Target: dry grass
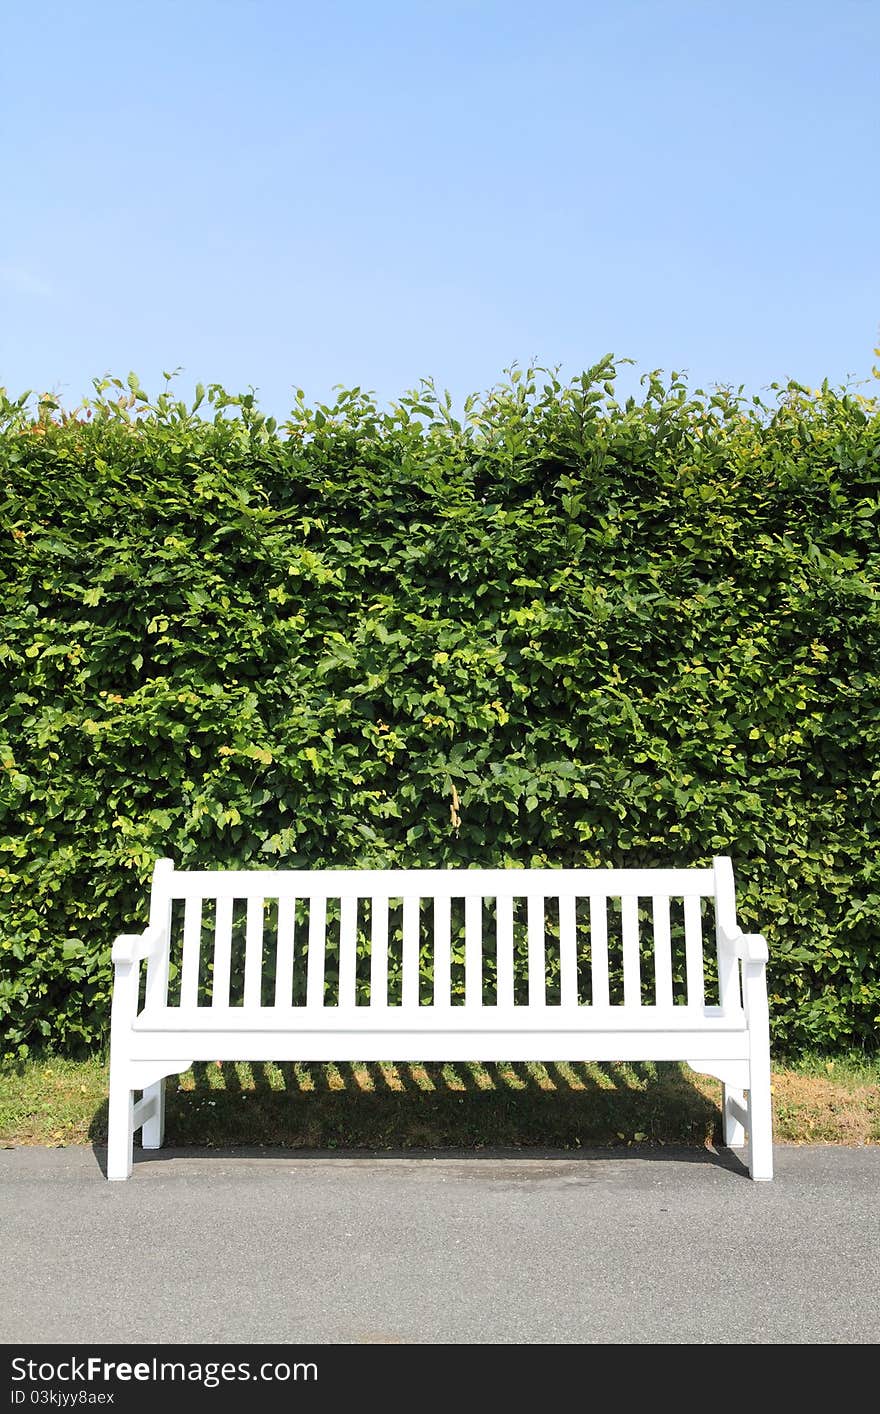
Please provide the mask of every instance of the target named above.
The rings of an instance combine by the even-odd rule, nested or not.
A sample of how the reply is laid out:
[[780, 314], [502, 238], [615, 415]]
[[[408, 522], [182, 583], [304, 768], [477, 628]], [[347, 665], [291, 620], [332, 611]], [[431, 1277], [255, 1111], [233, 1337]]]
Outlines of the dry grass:
[[880, 1142], [880, 1083], [876, 1080], [864, 1083], [841, 1082], [833, 1078], [784, 1071], [774, 1078], [774, 1109], [776, 1134], [780, 1140], [797, 1143], [821, 1142], [826, 1143], [861, 1144]]
[[[364, 1148], [382, 1150], [507, 1147], [577, 1148], [589, 1144], [716, 1144], [720, 1141], [719, 1084], [677, 1065], [507, 1064], [199, 1064], [168, 1086], [167, 1142], [210, 1146], [249, 1144], [316, 1149]], [[107, 1066], [101, 1059], [79, 1062], [51, 1059], [0, 1069], [0, 1143], [62, 1145], [100, 1143], [106, 1138]], [[814, 1059], [791, 1069], [776, 1069], [773, 1081], [776, 1138], [779, 1142], [861, 1144], [880, 1143], [880, 1060]]]

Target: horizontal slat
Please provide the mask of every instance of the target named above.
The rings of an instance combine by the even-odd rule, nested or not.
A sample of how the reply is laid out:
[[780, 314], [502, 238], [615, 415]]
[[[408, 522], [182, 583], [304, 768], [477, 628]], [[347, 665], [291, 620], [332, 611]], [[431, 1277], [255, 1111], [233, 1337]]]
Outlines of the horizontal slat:
[[[306, 1060], [311, 1061], [454, 1061], [458, 1060], [517, 1061], [679, 1061], [696, 1055], [708, 1061], [748, 1059], [748, 1034], [743, 1031], [679, 1031], [662, 1034], [627, 1030], [594, 1033], [586, 1046], [583, 1031], [576, 1029], [552, 1031], [497, 1030], [490, 1033], [476, 1026], [472, 1031], [424, 1030], [412, 1027], [393, 1032], [360, 1028], [334, 1031], [312, 1030], [297, 1034], [242, 1029], [223, 1033], [190, 1031], [132, 1034], [129, 1044], [131, 1060], [178, 1060], [177, 1045], [193, 1060], [213, 1060], [217, 1053], [218, 1035], [224, 1061]], [[454, 1013], [462, 1008], [450, 1008], [445, 1014]]]
[[435, 870], [341, 870], [289, 871], [259, 870], [175, 871], [170, 877], [171, 896], [175, 899], [190, 897], [277, 897], [290, 894], [300, 898], [384, 895], [393, 899], [416, 896], [421, 898], [507, 895], [520, 898], [531, 893], [552, 898], [564, 893], [577, 896], [663, 893], [678, 896], [714, 896], [714, 874], [712, 869], [581, 870], [563, 869], [510, 869], [496, 870], [439, 869]]
[[[637, 1009], [576, 1007], [483, 1007], [476, 1013], [469, 1007], [393, 1006], [375, 1012], [372, 1008], [331, 1006], [315, 1010], [310, 1007], [165, 1008], [139, 1014], [133, 1029], [142, 1032], [188, 1029], [205, 1032], [252, 1028], [295, 1033], [356, 1029], [366, 1031], [426, 1030], [461, 1031], [477, 1034], [502, 1029], [532, 1034], [576, 1029], [586, 1041], [599, 1031], [696, 1031], [694, 1014], [688, 1007], [674, 1007], [669, 1010], [646, 1006]], [[699, 1022], [709, 1031], [737, 1031], [745, 1028], [744, 1013], [725, 1014], [720, 1007], [706, 1007]]]

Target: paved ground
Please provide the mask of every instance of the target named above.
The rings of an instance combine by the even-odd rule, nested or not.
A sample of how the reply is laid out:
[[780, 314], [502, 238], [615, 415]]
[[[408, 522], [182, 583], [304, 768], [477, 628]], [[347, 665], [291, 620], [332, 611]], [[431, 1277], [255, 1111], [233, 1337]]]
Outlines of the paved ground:
[[289, 1342], [622, 1343], [878, 1342], [880, 1332], [880, 1149], [777, 1148], [777, 1181], [757, 1186], [746, 1179], [736, 1159], [695, 1151], [653, 1150], [649, 1156], [606, 1152], [567, 1157], [341, 1158], [169, 1151], [139, 1158], [128, 1184], [108, 1184], [91, 1149], [0, 1151], [0, 1342]]

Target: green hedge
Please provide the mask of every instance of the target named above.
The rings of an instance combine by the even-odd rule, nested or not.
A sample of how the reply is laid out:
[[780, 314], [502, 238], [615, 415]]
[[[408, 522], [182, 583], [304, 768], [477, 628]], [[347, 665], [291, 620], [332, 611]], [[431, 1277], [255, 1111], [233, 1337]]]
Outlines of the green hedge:
[[880, 871], [878, 856], [880, 410], [875, 399], [831, 389], [778, 388], [768, 404], [646, 375], [639, 399], [615, 400], [615, 364], [609, 359], [566, 386], [538, 370], [521, 371], [459, 414], [426, 383], [386, 411], [359, 389], [340, 393], [335, 406], [307, 407], [301, 394], [283, 427], [260, 414], [253, 397], [200, 389], [196, 407], [106, 379], [77, 414], [5, 400], [0, 411], [0, 549], [4, 626], [0, 660], [0, 885], [3, 913], [0, 1025], [6, 1054], [90, 1048], [107, 1037], [111, 936], [144, 922], [145, 886], [154, 857], [169, 852], [180, 865], [704, 864], [717, 852], [734, 855], [742, 924], [767, 932], [776, 1050], [878, 1044]]

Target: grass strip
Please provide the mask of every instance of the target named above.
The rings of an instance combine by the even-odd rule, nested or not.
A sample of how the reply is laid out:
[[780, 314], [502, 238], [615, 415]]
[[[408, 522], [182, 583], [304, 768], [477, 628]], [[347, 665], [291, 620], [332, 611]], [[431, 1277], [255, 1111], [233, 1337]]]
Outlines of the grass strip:
[[[167, 1083], [166, 1143], [201, 1146], [257, 1145], [315, 1149], [466, 1149], [535, 1147], [571, 1150], [584, 1145], [677, 1144], [720, 1144], [720, 1084], [677, 1064], [507, 1063], [456, 1063], [251, 1064], [202, 1062]], [[0, 1067], [0, 1142], [3, 1146], [101, 1144], [106, 1140], [107, 1062], [99, 1057], [84, 1061], [49, 1058]], [[777, 1142], [861, 1144], [880, 1143], [880, 1058], [811, 1056], [794, 1067], [773, 1070], [774, 1130]]]

